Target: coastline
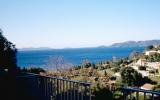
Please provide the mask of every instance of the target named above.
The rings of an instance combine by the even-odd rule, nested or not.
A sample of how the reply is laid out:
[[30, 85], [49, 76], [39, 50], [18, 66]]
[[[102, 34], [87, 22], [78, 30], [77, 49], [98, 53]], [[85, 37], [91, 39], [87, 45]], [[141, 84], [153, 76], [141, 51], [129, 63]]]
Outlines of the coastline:
[[144, 48], [145, 47], [129, 48], [124, 47], [120, 48], [112, 48], [108, 47], [106, 48], [84, 48], [76, 49], [78, 48], [66, 49], [60, 49], [38, 50], [22, 51], [18, 51], [18, 57], [17, 55], [18, 61], [18, 66], [25, 67], [31, 66], [34, 67], [41, 67], [45, 66], [46, 62], [49, 57], [58, 56], [63, 56], [65, 60], [69, 63], [73, 63], [71, 64], [76, 65], [82, 64], [83, 60], [86, 59], [90, 61], [92, 63], [97, 63], [103, 61], [110, 60], [114, 57], [120, 58], [129, 56], [130, 53], [134, 51], [143, 52]]

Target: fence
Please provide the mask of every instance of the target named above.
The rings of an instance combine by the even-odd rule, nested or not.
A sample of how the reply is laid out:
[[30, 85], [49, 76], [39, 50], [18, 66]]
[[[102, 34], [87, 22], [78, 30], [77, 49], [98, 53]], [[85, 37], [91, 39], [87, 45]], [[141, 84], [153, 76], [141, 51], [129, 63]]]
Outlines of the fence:
[[[28, 75], [21, 76], [17, 76], [16, 80], [17, 84], [17, 89], [16, 91], [17, 95], [17, 99], [15, 100], [89, 100], [93, 99], [94, 100], [94, 96], [93, 95], [91, 99], [91, 84], [83, 82], [75, 81], [73, 81], [66, 79], [52, 77], [42, 76], [34, 74], [26, 74]], [[123, 94], [121, 99], [119, 100], [160, 100], [160, 92], [150, 91], [152, 90], [147, 90], [136, 88], [122, 87], [121, 90]], [[107, 98], [104, 98], [104, 100], [107, 100]]]
[[49, 77], [32, 74], [28, 74], [28, 75], [21, 76], [17, 76], [17, 100], [91, 100], [91, 85], [88, 83], [81, 82], [77, 81], [73, 81], [66, 79], [57, 78], [53, 77]]
[[122, 88], [123, 94], [123, 100], [160, 100], [160, 92], [158, 92], [150, 90], [146, 90], [137, 88], [132, 88], [124, 87]]

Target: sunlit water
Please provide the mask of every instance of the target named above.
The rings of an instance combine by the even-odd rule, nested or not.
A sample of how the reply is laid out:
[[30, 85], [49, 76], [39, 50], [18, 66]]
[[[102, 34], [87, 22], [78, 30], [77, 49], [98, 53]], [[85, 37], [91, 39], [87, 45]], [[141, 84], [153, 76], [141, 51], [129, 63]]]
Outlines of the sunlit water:
[[120, 58], [123, 57], [128, 57], [131, 52], [136, 51], [143, 52], [144, 48], [140, 47], [136, 48], [90, 48], [72, 49], [62, 49], [46, 50], [28, 51], [18, 51], [18, 56], [17, 54], [18, 62], [18, 66], [23, 67], [31, 67], [29, 66], [37, 67], [41, 67], [45, 65], [48, 58], [52, 56], [63, 56], [66, 61], [76, 65], [81, 64], [84, 59], [88, 59], [90, 62], [94, 62], [94, 63], [107, 60], [111, 60], [114, 57]]

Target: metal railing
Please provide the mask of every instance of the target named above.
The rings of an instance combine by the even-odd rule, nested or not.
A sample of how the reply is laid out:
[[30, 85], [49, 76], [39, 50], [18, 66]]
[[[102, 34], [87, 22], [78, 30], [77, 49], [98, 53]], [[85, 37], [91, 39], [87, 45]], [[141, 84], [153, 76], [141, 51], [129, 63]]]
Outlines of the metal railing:
[[160, 92], [149, 90], [142, 89], [138, 88], [134, 88], [124, 87], [122, 88], [123, 96], [123, 100], [160, 100]]
[[[16, 77], [17, 83], [17, 91], [16, 89], [17, 95], [17, 100], [89, 100], [94, 99], [94, 96], [91, 97], [91, 84], [89, 83], [82, 82], [78, 81], [74, 81], [66, 79], [59, 78], [53, 77], [42, 76], [35, 74], [29, 74], [22, 76], [18, 76]], [[121, 99], [119, 100], [160, 100], [160, 92], [158, 92], [150, 90], [146, 90], [138, 88], [135, 88], [123, 87], [119, 90], [121, 90], [123, 94]], [[107, 100], [107, 98], [103, 98], [105, 99]], [[115, 91], [111, 92], [114, 93]]]
[[42, 76], [34, 74], [27, 74], [29, 75], [21, 76], [17, 76], [17, 90], [18, 100], [91, 100], [91, 84], [77, 81], [74, 81], [66, 79], [59, 78], [53, 77]]

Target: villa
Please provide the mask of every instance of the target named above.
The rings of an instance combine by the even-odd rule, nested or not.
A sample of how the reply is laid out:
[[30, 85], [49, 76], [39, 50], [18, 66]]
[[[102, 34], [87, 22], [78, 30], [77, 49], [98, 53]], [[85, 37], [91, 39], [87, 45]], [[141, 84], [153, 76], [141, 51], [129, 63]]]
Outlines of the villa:
[[155, 86], [154, 85], [146, 83], [146, 85], [145, 83], [142, 87], [141, 85], [141, 89], [149, 90], [153, 90], [151, 89]]
[[152, 55], [156, 53], [159, 53], [160, 55], [160, 50], [156, 51], [157, 50], [148, 50], [150, 51], [146, 51], [145, 54], [146, 55]]

